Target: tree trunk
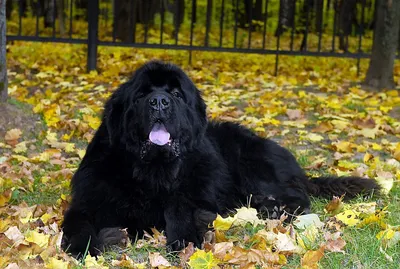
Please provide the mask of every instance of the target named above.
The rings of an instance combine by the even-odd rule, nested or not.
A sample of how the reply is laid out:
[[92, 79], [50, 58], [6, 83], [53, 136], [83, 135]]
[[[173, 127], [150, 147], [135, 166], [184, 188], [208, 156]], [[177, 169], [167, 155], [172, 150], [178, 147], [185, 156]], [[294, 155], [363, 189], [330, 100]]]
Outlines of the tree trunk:
[[398, 40], [400, 20], [400, 0], [380, 0], [378, 5], [377, 16], [375, 25], [373, 42], [372, 53], [368, 71], [364, 83], [369, 86], [377, 89], [388, 88], [393, 88], [395, 85], [393, 77], [393, 70], [396, 51], [398, 44]]
[[0, 0], [0, 101], [5, 101], [7, 98], [7, 91], [8, 87], [7, 78], [6, 55], [6, 4], [6, 0]]

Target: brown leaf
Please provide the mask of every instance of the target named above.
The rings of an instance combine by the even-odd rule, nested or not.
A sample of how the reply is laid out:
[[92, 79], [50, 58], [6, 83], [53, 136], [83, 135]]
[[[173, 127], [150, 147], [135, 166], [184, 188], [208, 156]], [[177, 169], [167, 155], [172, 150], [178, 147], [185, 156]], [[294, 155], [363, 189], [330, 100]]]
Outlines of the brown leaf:
[[168, 267], [172, 265], [158, 252], [153, 252], [155, 253], [149, 253], [149, 259], [151, 267], [158, 267], [163, 266]]
[[182, 269], [186, 264], [186, 263], [193, 254], [195, 251], [194, 244], [191, 242], [189, 242], [188, 246], [179, 253], [180, 261], [181, 259], [181, 263]]
[[303, 118], [304, 116], [302, 111], [297, 109], [288, 109], [287, 108], [286, 113], [288, 116], [289, 120], [295, 120]]
[[326, 249], [322, 246], [317, 250], [316, 251], [308, 250], [303, 257], [302, 256], [301, 263], [302, 267], [309, 268], [318, 269], [318, 263], [320, 260], [324, 255], [324, 249]]
[[325, 133], [333, 130], [333, 127], [331, 123], [329, 122], [321, 122], [318, 126], [311, 130], [314, 132]]
[[342, 197], [335, 196], [334, 195], [332, 199], [325, 207], [325, 211], [330, 214], [334, 214], [332, 215], [339, 213], [343, 207], [343, 205], [342, 201], [344, 197], [344, 195], [340, 196]]
[[376, 124], [374, 119], [372, 118], [368, 118], [363, 120], [358, 118], [353, 121], [353, 124], [360, 129], [367, 128], [375, 128], [375, 126]]
[[6, 143], [12, 146], [15, 146], [18, 142], [18, 140], [22, 134], [22, 131], [19, 129], [12, 129], [8, 131], [7, 132], [5, 135], [5, 139]]
[[346, 244], [346, 242], [340, 237], [334, 240], [331, 240], [327, 241], [324, 245], [326, 250], [333, 252], [340, 252], [344, 253], [343, 247], [344, 248]]
[[233, 248], [233, 242], [220, 242], [222, 243], [217, 243], [214, 245], [213, 252], [214, 256], [219, 259], [223, 261], [227, 260], [226, 259], [225, 256], [231, 252]]

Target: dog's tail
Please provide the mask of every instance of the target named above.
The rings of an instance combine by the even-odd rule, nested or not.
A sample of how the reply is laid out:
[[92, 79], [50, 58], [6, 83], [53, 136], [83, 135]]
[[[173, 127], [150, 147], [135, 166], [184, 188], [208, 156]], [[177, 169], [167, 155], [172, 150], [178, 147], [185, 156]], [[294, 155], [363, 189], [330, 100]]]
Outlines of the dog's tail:
[[341, 197], [343, 194], [345, 199], [351, 199], [359, 195], [366, 195], [379, 194], [380, 187], [375, 180], [371, 179], [352, 176], [346, 177], [339, 177], [330, 176], [326, 177], [311, 178], [308, 182], [308, 191], [310, 195], [322, 197], [330, 199], [333, 195]]

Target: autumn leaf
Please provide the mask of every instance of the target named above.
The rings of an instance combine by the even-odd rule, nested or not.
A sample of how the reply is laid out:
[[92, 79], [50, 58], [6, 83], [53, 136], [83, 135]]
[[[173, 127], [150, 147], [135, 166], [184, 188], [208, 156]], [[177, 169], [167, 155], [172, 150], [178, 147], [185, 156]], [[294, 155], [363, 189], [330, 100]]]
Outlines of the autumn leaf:
[[308, 250], [302, 258], [301, 260], [301, 264], [302, 268], [313, 269], [317, 269], [319, 268], [318, 263], [324, 255], [324, 247], [322, 247], [315, 251], [309, 250]]
[[325, 211], [326, 212], [332, 215], [334, 215], [338, 213], [342, 210], [344, 206], [342, 202], [344, 195], [340, 196], [342, 197], [333, 196], [332, 200], [326, 205], [324, 209]]
[[19, 129], [12, 129], [8, 131], [7, 131], [5, 135], [5, 139], [6, 143], [12, 146], [14, 146], [18, 143], [18, 139], [21, 137], [22, 133], [23, 132]]
[[223, 218], [218, 214], [215, 220], [213, 222], [213, 227], [217, 230], [225, 231], [229, 229], [232, 225], [236, 218], [231, 217]]
[[352, 210], [345, 210], [345, 211], [336, 215], [335, 218], [343, 223], [348, 226], [353, 226], [357, 225], [360, 221], [359, 217], [358, 217], [360, 213], [356, 211]]
[[47, 246], [49, 242], [50, 235], [43, 234], [33, 230], [34, 231], [28, 231], [26, 235], [25, 234], [25, 239], [27, 242], [31, 242], [36, 244], [42, 248]]
[[155, 267], [161, 268], [170, 267], [171, 265], [159, 252], [155, 252], [153, 253], [149, 253], [149, 258], [150, 266], [154, 268]]
[[58, 259], [54, 257], [52, 257], [48, 259], [48, 260], [45, 264], [45, 268], [52, 269], [69, 269], [69, 262], [68, 262], [61, 260]]
[[212, 252], [206, 252], [203, 250], [197, 250], [190, 258], [189, 262], [188, 263], [191, 268], [196, 269], [210, 269], [214, 268], [218, 265], [219, 261], [219, 260], [215, 258]]

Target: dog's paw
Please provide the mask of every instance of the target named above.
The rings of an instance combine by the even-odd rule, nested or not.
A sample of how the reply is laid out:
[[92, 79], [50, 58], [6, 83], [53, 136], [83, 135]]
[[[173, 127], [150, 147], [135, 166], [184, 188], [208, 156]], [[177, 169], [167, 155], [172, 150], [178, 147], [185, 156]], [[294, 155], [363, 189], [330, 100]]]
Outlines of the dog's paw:
[[106, 248], [115, 245], [121, 247], [126, 247], [129, 241], [129, 238], [128, 233], [126, 229], [122, 229], [118, 227], [113, 227], [111, 228], [104, 228], [99, 232], [98, 236], [99, 240], [101, 243], [103, 248]]
[[178, 240], [180, 239], [172, 240], [168, 240], [167, 243], [167, 250], [170, 252], [174, 252], [179, 251], [183, 249], [188, 246], [188, 245], [191, 241], [194, 245], [196, 247], [200, 248], [201, 246], [201, 241], [194, 237], [192, 238]]
[[61, 242], [61, 246], [64, 251], [71, 254], [74, 258], [78, 259], [82, 259], [86, 254], [86, 250], [91, 256], [96, 257], [100, 255], [101, 255], [102, 251], [100, 250], [102, 249], [101, 245], [96, 238], [85, 240], [80, 236], [79, 235], [75, 236], [68, 237], [64, 234]]

